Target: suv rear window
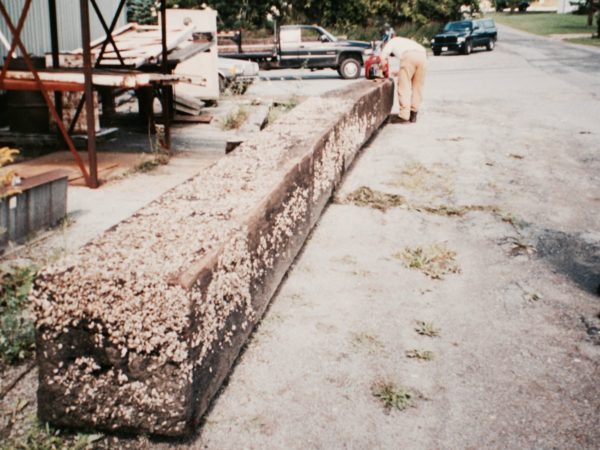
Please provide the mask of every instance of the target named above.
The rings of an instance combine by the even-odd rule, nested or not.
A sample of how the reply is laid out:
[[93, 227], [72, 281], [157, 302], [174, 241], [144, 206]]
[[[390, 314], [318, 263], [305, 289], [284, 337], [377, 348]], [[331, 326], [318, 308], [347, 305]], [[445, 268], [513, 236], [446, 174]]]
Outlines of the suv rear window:
[[495, 24], [493, 20], [491, 19], [480, 20], [482, 26], [485, 28], [495, 28]]
[[460, 21], [458, 22], [450, 22], [444, 26], [444, 31], [452, 31], [469, 30], [473, 28], [472, 23], [471, 21]]

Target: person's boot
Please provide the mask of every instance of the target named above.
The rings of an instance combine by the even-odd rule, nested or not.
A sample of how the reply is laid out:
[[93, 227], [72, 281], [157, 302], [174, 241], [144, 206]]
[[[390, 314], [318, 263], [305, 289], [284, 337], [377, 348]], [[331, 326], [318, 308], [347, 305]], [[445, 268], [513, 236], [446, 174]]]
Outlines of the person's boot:
[[397, 115], [391, 115], [389, 118], [389, 123], [394, 124], [406, 124], [410, 123], [410, 119], [405, 119]]
[[411, 111], [410, 113], [410, 117], [409, 121], [412, 123], [416, 123], [417, 121], [417, 111]]

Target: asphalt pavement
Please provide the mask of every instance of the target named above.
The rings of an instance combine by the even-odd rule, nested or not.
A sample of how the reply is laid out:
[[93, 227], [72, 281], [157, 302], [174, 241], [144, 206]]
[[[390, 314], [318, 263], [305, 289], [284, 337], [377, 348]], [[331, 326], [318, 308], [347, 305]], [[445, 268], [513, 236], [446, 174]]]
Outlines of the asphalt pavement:
[[[566, 448], [591, 449], [600, 447], [600, 344], [596, 331], [600, 325], [600, 219], [600, 153], [599, 103], [600, 61], [597, 50], [528, 35], [501, 27], [499, 44], [494, 52], [476, 51], [468, 56], [449, 54], [430, 58], [423, 107], [417, 125], [386, 125], [363, 152], [314, 231], [212, 409], [192, 448], [404, 448], [409, 449], [460, 448]], [[307, 79], [312, 74], [299, 72], [291, 80], [268, 71], [269, 83], [253, 87], [255, 94], [265, 87], [296, 95], [319, 95], [325, 88], [347, 83], [324, 71], [319, 79]], [[403, 195], [404, 205], [383, 211], [346, 201], [347, 196], [363, 186], [383, 194]], [[426, 269], [435, 258], [447, 265], [441, 273]], [[421, 320], [439, 335], [425, 337]], [[409, 408], [386, 409], [382, 399]], [[411, 262], [409, 254], [422, 255]]]

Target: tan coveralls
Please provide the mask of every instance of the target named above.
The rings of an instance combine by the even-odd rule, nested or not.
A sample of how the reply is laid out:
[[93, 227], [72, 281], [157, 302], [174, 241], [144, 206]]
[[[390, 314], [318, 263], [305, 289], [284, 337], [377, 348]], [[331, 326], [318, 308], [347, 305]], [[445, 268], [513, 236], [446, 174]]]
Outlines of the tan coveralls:
[[381, 60], [387, 59], [392, 54], [400, 60], [400, 70], [398, 74], [397, 92], [400, 106], [399, 118], [409, 120], [411, 111], [417, 112], [421, 103], [422, 97], [422, 92], [425, 79], [427, 57], [425, 48], [411, 39], [396, 37], [389, 41], [384, 47], [381, 54]]

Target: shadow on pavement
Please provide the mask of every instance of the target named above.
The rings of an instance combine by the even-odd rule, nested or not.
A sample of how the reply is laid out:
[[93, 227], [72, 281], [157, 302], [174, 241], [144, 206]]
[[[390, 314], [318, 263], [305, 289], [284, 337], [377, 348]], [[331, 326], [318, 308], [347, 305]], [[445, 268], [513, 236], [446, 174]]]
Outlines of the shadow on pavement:
[[600, 244], [587, 241], [576, 235], [568, 234], [563, 232], [550, 230], [544, 230], [538, 239], [537, 246], [538, 255], [542, 258], [546, 260], [557, 269], [565, 274], [584, 290], [600, 296]]

